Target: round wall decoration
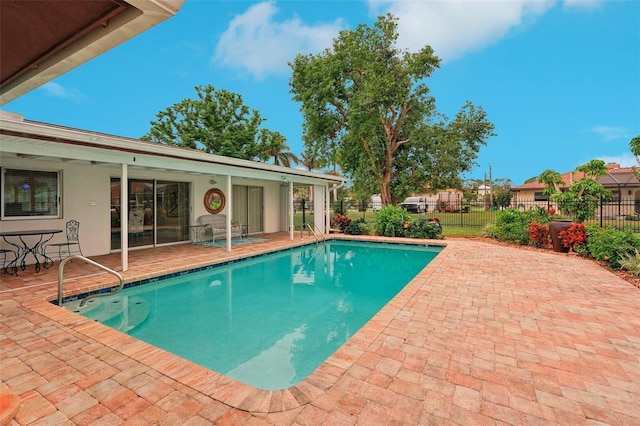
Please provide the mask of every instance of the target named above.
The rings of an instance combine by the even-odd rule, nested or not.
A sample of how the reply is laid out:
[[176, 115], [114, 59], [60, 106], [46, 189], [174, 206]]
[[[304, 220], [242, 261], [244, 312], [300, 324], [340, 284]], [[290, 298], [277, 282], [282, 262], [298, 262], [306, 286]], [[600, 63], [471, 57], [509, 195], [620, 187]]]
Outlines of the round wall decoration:
[[212, 214], [216, 214], [220, 212], [224, 209], [226, 201], [225, 197], [223, 193], [220, 189], [216, 188], [212, 188], [205, 193], [204, 200], [204, 204], [205, 208], [208, 212]]

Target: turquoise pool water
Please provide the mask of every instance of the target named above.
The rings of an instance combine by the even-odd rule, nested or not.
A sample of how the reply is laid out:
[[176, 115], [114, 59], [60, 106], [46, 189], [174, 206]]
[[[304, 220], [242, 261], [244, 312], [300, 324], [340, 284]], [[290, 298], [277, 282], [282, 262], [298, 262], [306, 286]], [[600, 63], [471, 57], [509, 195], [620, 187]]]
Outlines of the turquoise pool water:
[[258, 257], [123, 290], [117, 295], [90, 300], [82, 314], [125, 332], [139, 339], [188, 359], [198, 364], [261, 389], [274, 390], [286, 388], [304, 379], [358, 330], [439, 253], [442, 248], [406, 245], [332, 241], [318, 246], [312, 245]]

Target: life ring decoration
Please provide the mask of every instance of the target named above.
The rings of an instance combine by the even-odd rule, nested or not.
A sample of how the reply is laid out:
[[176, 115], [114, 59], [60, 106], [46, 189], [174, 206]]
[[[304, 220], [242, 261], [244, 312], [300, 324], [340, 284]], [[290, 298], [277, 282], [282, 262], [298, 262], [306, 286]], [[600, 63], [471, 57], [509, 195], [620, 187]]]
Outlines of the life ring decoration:
[[216, 214], [221, 212], [224, 208], [226, 203], [226, 199], [224, 193], [220, 189], [216, 188], [212, 188], [205, 193], [204, 200], [204, 205], [206, 210], [211, 214]]

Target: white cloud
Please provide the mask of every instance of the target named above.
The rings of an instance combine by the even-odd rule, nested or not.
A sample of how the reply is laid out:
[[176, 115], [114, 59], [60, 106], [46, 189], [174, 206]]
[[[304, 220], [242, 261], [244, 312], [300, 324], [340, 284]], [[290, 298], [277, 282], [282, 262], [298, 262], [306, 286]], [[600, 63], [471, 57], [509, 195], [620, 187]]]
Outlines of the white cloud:
[[606, 141], [628, 138], [630, 141], [631, 137], [631, 134], [629, 130], [625, 128], [610, 126], [596, 126], [589, 130], [599, 136]]
[[297, 54], [318, 53], [332, 45], [332, 41], [344, 27], [343, 21], [339, 19], [332, 23], [320, 24], [312, 26], [306, 24], [296, 17], [278, 22], [274, 18], [278, 10], [274, 2], [268, 1], [253, 5], [244, 13], [235, 17], [220, 38], [212, 61], [237, 69], [246, 70], [258, 78], [262, 78], [269, 73], [275, 73], [284, 74], [289, 72], [288, 62], [292, 61]]
[[61, 98], [68, 99], [73, 101], [78, 102], [84, 99], [85, 95], [80, 92], [79, 90], [66, 88], [59, 84], [54, 82], [50, 82], [41, 86], [41, 90], [44, 90], [48, 95]]
[[467, 0], [397, 1], [387, 1], [369, 0], [370, 10], [377, 14], [389, 12], [398, 18], [399, 46], [415, 52], [428, 44], [434, 49], [436, 55], [445, 61], [460, 57], [468, 52], [483, 48], [503, 38], [508, 32], [541, 15], [554, 6], [555, 0], [490, 1], [486, 0]]

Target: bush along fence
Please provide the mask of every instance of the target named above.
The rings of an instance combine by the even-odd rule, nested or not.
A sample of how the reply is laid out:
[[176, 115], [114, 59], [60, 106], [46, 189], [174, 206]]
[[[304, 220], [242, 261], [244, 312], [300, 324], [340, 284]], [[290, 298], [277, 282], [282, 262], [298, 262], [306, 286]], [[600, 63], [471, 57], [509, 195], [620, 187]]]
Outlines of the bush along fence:
[[[555, 204], [544, 200], [527, 200], [523, 199], [513, 200], [506, 206], [500, 206], [495, 203], [480, 201], [469, 201], [462, 199], [457, 199], [444, 204], [435, 199], [427, 202], [427, 211], [420, 214], [412, 213], [411, 217], [437, 218], [443, 226], [470, 227], [483, 227], [496, 223], [498, 212], [510, 209], [521, 211], [542, 211], [549, 214], [553, 217], [570, 217], [559, 210]], [[589, 207], [593, 209], [596, 217], [585, 221], [585, 225], [594, 224], [603, 228], [610, 227], [621, 229], [628, 229], [634, 232], [640, 232], [640, 200], [630, 201], [599, 202]], [[338, 213], [348, 216], [352, 220], [360, 219], [366, 222], [372, 221], [376, 215], [370, 200], [358, 201], [343, 200], [331, 203], [331, 208], [334, 215]], [[301, 212], [302, 204], [296, 201], [296, 212]], [[308, 208], [311, 203], [306, 202], [306, 213], [310, 214]]]

